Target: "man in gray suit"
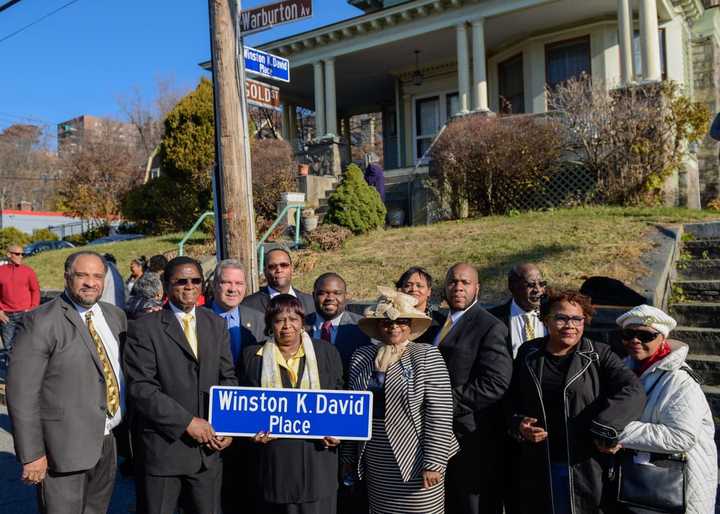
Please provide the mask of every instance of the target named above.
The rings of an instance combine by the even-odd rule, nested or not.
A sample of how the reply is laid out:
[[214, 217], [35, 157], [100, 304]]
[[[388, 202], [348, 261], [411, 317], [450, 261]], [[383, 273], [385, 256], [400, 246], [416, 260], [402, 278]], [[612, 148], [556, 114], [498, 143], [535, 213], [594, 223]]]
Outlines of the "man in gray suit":
[[103, 514], [107, 511], [114, 485], [116, 468], [116, 445], [113, 430], [120, 422], [124, 412], [124, 378], [120, 366], [120, 348], [124, 341], [127, 324], [125, 314], [113, 305], [97, 302], [102, 294], [107, 265], [98, 253], [84, 251], [71, 254], [65, 262], [65, 289], [64, 294], [28, 313], [21, 322], [11, 355], [7, 386], [7, 404], [12, 423], [16, 455], [23, 465], [22, 478], [26, 483], [39, 485], [38, 497], [41, 512], [48, 514]]

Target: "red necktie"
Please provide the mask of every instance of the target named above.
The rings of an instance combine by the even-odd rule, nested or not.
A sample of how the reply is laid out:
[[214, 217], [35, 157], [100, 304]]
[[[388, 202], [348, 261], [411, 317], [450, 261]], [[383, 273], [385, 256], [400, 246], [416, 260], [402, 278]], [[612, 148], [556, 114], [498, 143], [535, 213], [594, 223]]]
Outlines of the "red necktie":
[[332, 341], [331, 329], [332, 323], [330, 320], [327, 320], [322, 323], [320, 336], [321, 340], [323, 340], [331, 343]]

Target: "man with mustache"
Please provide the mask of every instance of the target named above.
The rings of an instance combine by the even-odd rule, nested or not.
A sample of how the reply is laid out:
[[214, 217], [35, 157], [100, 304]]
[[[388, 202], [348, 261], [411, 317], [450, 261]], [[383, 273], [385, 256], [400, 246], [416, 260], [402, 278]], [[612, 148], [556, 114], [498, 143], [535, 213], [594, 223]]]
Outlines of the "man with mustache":
[[113, 430], [120, 422], [125, 412], [124, 400], [125, 386], [123, 373], [120, 366], [120, 350], [125, 338], [127, 324], [125, 314], [115, 306], [100, 301], [108, 265], [96, 252], [82, 251], [70, 255], [65, 262], [65, 290], [62, 295], [26, 314], [20, 323], [11, 356], [7, 386], [7, 404], [12, 423], [16, 456], [22, 464], [22, 478], [26, 483], [38, 485], [40, 512], [51, 514], [101, 514], [107, 511], [114, 485], [116, 469], [116, 442]]
[[517, 354], [518, 349], [525, 341], [546, 336], [546, 328], [539, 318], [540, 301], [545, 294], [547, 284], [544, 280], [541, 272], [535, 264], [525, 263], [514, 266], [508, 274], [508, 289], [513, 297], [505, 303], [489, 309], [489, 312], [499, 319], [509, 328], [509, 341], [512, 349], [513, 359]]
[[494, 514], [502, 512], [502, 475], [495, 470], [502, 457], [503, 422], [500, 402], [509, 387], [512, 375], [512, 356], [507, 343], [507, 327], [478, 304], [479, 289], [479, 275], [475, 267], [467, 263], [458, 263], [450, 268], [446, 275], [444, 295], [450, 309], [446, 320], [433, 342], [439, 349], [447, 365], [453, 390], [454, 408], [454, 431], [460, 445], [460, 451], [449, 461], [446, 476], [446, 506], [448, 514]]

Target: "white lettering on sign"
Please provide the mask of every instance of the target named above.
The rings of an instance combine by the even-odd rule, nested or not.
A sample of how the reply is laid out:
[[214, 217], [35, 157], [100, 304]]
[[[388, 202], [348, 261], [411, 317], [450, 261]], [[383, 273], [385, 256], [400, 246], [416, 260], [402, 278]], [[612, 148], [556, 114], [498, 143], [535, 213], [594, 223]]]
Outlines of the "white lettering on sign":
[[279, 88], [253, 80], [247, 78], [246, 83], [246, 94], [248, 103], [267, 108], [279, 109], [280, 103]]
[[271, 415], [269, 419], [269, 428], [268, 432], [272, 434], [284, 434], [288, 435], [309, 434], [311, 425], [309, 420], [295, 420], [287, 419], [281, 416], [275, 415]]
[[262, 6], [242, 11], [240, 17], [240, 29], [242, 33], [246, 34], [250, 32], [261, 30], [277, 25], [295, 21], [312, 16], [312, 0], [283, 0], [277, 3]]
[[328, 414], [337, 414], [361, 416], [364, 414], [364, 406], [362, 398], [356, 398], [352, 396], [342, 399], [328, 399], [324, 394], [318, 394], [316, 397], [316, 407], [315, 412], [318, 414], [330, 413]]
[[267, 397], [264, 392], [257, 396], [240, 396], [237, 391], [233, 391], [221, 390], [219, 394], [220, 410], [227, 410], [255, 412], [284, 413], [288, 412], [288, 402], [287, 398], [283, 398]]

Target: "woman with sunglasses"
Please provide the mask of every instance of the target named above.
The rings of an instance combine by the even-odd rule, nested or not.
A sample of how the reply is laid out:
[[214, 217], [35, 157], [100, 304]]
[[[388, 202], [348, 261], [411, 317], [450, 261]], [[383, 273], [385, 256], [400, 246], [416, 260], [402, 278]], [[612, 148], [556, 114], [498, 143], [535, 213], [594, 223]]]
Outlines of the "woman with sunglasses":
[[616, 322], [622, 329], [621, 336], [628, 355], [626, 363], [641, 380], [647, 395], [647, 403], [640, 420], [629, 423], [620, 438], [620, 445], [624, 448], [640, 452], [670, 454], [683, 453], [687, 456], [686, 495], [686, 512], [690, 514], [714, 513], [717, 483], [717, 450], [714, 440], [715, 428], [710, 408], [696, 376], [686, 363], [689, 347], [680, 341], [668, 339], [669, 332], [676, 327], [676, 321], [661, 310], [645, 304], [634, 308], [619, 317]]
[[372, 440], [361, 443], [345, 443], [342, 454], [346, 472], [354, 471], [359, 477], [366, 480], [371, 514], [444, 514], [444, 475], [448, 461], [457, 451], [458, 445], [452, 430], [453, 400], [448, 372], [439, 350], [432, 345], [413, 342], [430, 326], [431, 318], [415, 308], [417, 301], [415, 297], [384, 287], [379, 287], [380, 295], [376, 306], [367, 310], [358, 325], [368, 336], [381, 343], [358, 348], [351, 358], [349, 388], [353, 390], [369, 390], [373, 392]]
[[576, 514], [604, 512], [603, 495], [605, 473], [611, 464], [607, 454], [617, 452], [620, 433], [629, 422], [639, 418], [645, 401], [643, 390], [637, 378], [605, 344], [595, 342], [583, 336], [585, 327], [590, 324], [594, 312], [589, 298], [575, 291], [551, 291], [541, 304], [540, 316], [547, 329], [547, 336], [529, 341], [521, 346], [514, 364], [513, 378], [508, 396], [510, 432], [521, 443], [519, 453], [513, 457], [512, 475], [519, 500], [517, 507], [520, 513]]

